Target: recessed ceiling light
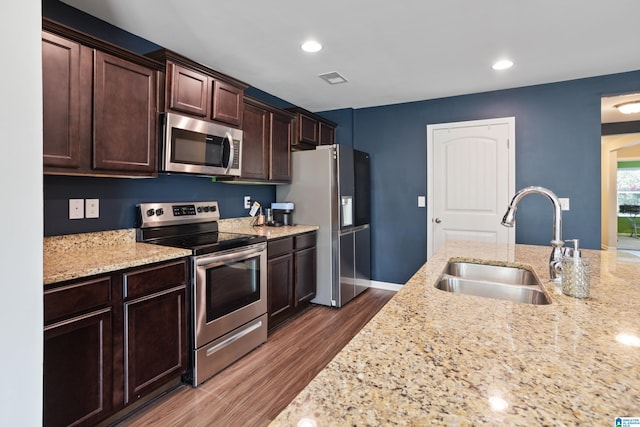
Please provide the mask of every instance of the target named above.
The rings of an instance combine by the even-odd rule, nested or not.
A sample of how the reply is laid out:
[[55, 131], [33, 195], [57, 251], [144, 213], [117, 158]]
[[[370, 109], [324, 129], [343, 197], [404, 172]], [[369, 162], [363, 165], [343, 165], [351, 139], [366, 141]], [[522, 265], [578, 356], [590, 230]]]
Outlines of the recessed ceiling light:
[[308, 40], [301, 45], [301, 48], [303, 51], [312, 53], [320, 51], [322, 49], [322, 45], [318, 42], [314, 40]]
[[638, 100], [615, 105], [615, 106], [621, 113], [626, 114], [640, 113], [640, 100]]
[[510, 68], [514, 65], [513, 62], [507, 59], [503, 59], [498, 61], [493, 64], [492, 68], [495, 70], [502, 70]]

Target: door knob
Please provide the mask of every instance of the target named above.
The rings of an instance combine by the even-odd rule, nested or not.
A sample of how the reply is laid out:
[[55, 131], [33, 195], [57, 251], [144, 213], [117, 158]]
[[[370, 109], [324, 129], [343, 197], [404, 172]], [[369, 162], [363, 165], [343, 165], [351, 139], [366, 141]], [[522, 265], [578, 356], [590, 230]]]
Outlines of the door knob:
[[434, 222], [438, 224], [441, 223], [441, 219], [440, 218], [436, 218], [435, 217]]

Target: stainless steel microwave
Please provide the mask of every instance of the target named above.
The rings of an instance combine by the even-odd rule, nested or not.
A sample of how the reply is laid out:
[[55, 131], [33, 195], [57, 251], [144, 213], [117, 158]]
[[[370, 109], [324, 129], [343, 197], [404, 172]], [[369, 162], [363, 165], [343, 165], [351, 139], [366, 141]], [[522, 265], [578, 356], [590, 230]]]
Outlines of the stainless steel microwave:
[[240, 176], [242, 161], [242, 142], [243, 132], [238, 129], [173, 113], [161, 113], [160, 118], [160, 131], [161, 137], [159, 161], [159, 172], [181, 173], [211, 176]]

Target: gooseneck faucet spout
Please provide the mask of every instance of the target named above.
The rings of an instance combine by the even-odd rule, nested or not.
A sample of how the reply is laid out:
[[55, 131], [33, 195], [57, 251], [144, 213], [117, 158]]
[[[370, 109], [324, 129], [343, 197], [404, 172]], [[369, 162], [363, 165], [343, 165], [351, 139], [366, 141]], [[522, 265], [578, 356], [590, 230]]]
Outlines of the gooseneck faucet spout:
[[560, 203], [556, 195], [550, 190], [546, 188], [537, 186], [530, 186], [520, 190], [515, 194], [501, 223], [505, 227], [513, 227], [515, 223], [515, 216], [518, 204], [522, 198], [529, 194], [541, 194], [545, 196], [552, 202], [554, 211], [553, 236], [553, 240], [551, 240], [552, 250], [549, 263], [550, 279], [554, 282], [558, 282], [561, 280], [562, 266], [562, 258], [563, 254], [562, 247], [564, 243], [562, 240], [562, 227], [561, 208]]

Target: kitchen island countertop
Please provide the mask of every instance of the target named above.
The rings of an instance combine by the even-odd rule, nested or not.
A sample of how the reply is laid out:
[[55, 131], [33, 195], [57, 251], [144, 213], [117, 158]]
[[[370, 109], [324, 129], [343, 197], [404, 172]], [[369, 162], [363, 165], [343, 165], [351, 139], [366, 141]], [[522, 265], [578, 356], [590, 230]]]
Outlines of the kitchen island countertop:
[[[424, 265], [390, 301], [270, 425], [275, 426], [313, 425], [317, 426], [440, 425], [454, 426], [487, 425], [529, 426], [533, 425], [584, 426], [614, 425], [615, 417], [640, 417], [640, 258], [622, 252], [586, 250], [582, 254], [591, 261], [591, 293], [589, 299], [581, 300], [562, 295], [560, 287], [548, 282], [548, 262], [550, 247], [469, 242], [448, 242]], [[434, 285], [449, 259], [458, 257], [506, 262], [531, 266], [542, 281], [552, 301], [551, 305], [529, 305], [446, 292], [436, 289]]]

